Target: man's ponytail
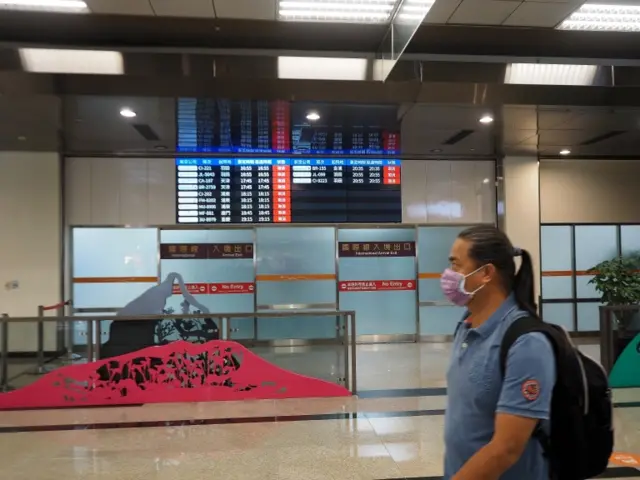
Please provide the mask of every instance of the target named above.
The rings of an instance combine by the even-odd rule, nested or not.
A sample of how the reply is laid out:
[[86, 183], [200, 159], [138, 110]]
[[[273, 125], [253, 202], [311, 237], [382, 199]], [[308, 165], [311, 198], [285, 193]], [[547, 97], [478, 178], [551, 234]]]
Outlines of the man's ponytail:
[[537, 308], [535, 300], [534, 279], [533, 266], [531, 256], [526, 250], [520, 249], [516, 249], [515, 256], [521, 256], [521, 265], [515, 277], [513, 285], [513, 291], [518, 305], [533, 316], [538, 318]]

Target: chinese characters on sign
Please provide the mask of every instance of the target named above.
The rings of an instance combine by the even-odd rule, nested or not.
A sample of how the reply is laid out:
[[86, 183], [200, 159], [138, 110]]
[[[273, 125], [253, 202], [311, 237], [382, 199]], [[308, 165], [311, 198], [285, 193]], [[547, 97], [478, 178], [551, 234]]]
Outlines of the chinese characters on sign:
[[217, 243], [215, 244], [161, 244], [161, 259], [165, 260], [174, 259], [253, 259], [253, 254], [254, 247], [252, 243]]
[[[231, 283], [186, 283], [187, 291], [194, 295], [204, 295], [227, 294], [253, 294], [255, 289], [254, 283], [250, 282], [235, 282]], [[181, 291], [179, 285], [173, 285], [173, 295], [180, 295]]]
[[377, 280], [375, 281], [367, 280], [365, 281], [344, 281], [339, 283], [339, 288], [340, 292], [354, 292], [377, 291], [411, 291], [416, 289], [416, 284], [415, 280]]
[[416, 251], [415, 242], [339, 242], [339, 257], [414, 257]]

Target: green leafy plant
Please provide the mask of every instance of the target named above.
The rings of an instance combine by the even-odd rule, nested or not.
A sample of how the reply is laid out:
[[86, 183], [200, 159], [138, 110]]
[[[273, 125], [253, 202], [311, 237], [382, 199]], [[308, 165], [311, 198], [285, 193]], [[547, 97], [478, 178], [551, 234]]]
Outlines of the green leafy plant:
[[621, 257], [616, 258], [602, 262], [590, 269], [587, 273], [595, 275], [588, 283], [594, 285], [595, 289], [601, 294], [602, 303], [610, 306], [633, 305], [640, 303], [640, 276], [637, 271], [639, 261], [635, 258]]

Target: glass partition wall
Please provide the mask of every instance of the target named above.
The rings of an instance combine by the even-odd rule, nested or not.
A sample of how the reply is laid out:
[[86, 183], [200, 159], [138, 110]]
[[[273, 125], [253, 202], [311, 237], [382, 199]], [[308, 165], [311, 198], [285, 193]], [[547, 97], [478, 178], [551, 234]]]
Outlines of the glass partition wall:
[[599, 316], [600, 296], [593, 286], [588, 283], [594, 277], [587, 272], [600, 262], [612, 259], [619, 255], [628, 255], [640, 252], [640, 225], [614, 224], [541, 224], [541, 283], [542, 313], [545, 321], [559, 324], [573, 332], [585, 333], [599, 331]]
[[[280, 319], [233, 318], [227, 332], [219, 325], [206, 322], [206, 313], [247, 313], [272, 310], [352, 310], [356, 311], [358, 340], [362, 342], [416, 341], [420, 337], [452, 335], [461, 312], [444, 301], [438, 287], [439, 273], [445, 268], [452, 240], [466, 226], [351, 226], [319, 225], [294, 227], [240, 227], [208, 228], [204, 227], [104, 228], [72, 227], [71, 232], [70, 290], [76, 315], [99, 313], [111, 314], [125, 307], [136, 314], [203, 313], [203, 325], [186, 322], [156, 327], [155, 343], [182, 338], [190, 341], [211, 334], [253, 345], [293, 345], [337, 343], [342, 329], [338, 318], [324, 316]], [[80, 323], [73, 332], [74, 346], [87, 345], [86, 331]], [[109, 341], [109, 325], [102, 325], [99, 332], [101, 344]]]

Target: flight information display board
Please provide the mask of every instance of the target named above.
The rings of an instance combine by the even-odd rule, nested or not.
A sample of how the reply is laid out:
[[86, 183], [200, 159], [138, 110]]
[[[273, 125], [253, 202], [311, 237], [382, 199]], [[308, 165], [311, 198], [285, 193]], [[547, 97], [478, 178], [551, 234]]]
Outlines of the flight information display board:
[[261, 101], [257, 100], [233, 101], [226, 99], [212, 99], [180, 98], [177, 104], [177, 124], [178, 132], [177, 151], [185, 153], [287, 154], [317, 155], [400, 155], [400, 133], [389, 126], [382, 127], [375, 116], [368, 120], [361, 118], [354, 119], [352, 123], [341, 123], [347, 119], [336, 119], [337, 124], [326, 125], [307, 121], [302, 117], [295, 122], [292, 118], [292, 103], [285, 101]]
[[195, 159], [176, 159], [177, 222], [183, 224], [300, 223], [399, 223], [402, 219], [401, 188], [401, 164], [400, 160], [327, 159]]

